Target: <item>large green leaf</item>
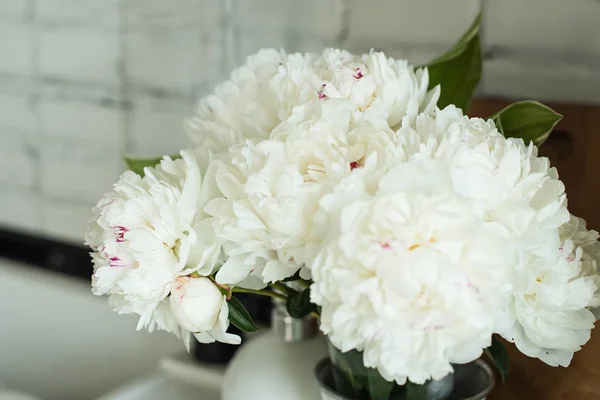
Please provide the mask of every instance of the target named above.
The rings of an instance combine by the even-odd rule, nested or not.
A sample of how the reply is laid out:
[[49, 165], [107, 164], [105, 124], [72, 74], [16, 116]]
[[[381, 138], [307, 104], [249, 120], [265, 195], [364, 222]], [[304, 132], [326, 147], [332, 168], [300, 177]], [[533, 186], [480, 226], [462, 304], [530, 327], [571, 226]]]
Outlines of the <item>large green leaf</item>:
[[532, 142], [537, 145], [542, 144], [550, 134], [556, 125], [563, 117], [550, 108], [536, 101], [520, 101], [522, 102], [513, 103], [491, 117], [494, 121], [499, 131], [506, 137], [522, 138], [527, 143]]
[[231, 297], [228, 301], [229, 311], [229, 321], [235, 326], [241, 330], [245, 332], [255, 332], [260, 329], [256, 326], [247, 310], [245, 308], [235, 297]]
[[367, 375], [375, 370], [370, 370], [365, 367], [363, 361], [363, 353], [356, 350], [351, 350], [343, 353], [329, 342], [329, 352], [330, 358], [334, 366], [333, 382], [336, 390], [345, 396], [352, 399], [358, 399], [369, 398], [368, 393], [368, 379]]
[[[163, 157], [149, 158], [131, 158], [123, 155], [123, 159], [128, 169], [137, 174], [143, 177], [144, 175], [144, 167], [153, 167], [160, 163]], [[177, 159], [182, 157], [179, 154], [169, 156], [173, 159]]]
[[305, 289], [289, 296], [286, 302], [286, 309], [289, 314], [294, 318], [302, 318], [306, 316], [315, 310], [315, 305], [310, 302], [310, 288]]
[[503, 383], [504, 382], [509, 372], [509, 361], [508, 354], [502, 342], [499, 341], [496, 337], [492, 337], [492, 342], [491, 346], [485, 349], [485, 354], [491, 359], [498, 370], [502, 378]]
[[385, 380], [377, 371], [373, 370], [367, 374], [368, 392], [371, 400], [388, 400], [396, 383]]
[[429, 72], [429, 89], [440, 84], [441, 90], [438, 107], [443, 108], [452, 103], [466, 112], [470, 104], [474, 92], [481, 78], [482, 66], [482, 61], [479, 29], [482, 15], [478, 15], [474, 22], [451, 49], [426, 65]]
[[406, 400], [427, 400], [427, 390], [425, 385], [421, 385], [417, 384], [407, 381], [406, 386]]

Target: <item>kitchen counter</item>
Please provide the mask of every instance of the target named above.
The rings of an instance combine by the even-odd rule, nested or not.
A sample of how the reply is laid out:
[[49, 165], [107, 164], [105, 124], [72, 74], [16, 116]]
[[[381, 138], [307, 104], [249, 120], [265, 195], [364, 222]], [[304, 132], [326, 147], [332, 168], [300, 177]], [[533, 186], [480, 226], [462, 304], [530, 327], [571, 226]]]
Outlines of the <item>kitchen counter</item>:
[[97, 400], [163, 400], [167, 399], [172, 400], [220, 400], [219, 392], [211, 389], [202, 389], [197, 386], [170, 379], [162, 374], [155, 374], [142, 379], [136, 380], [124, 386], [98, 398]]
[[106, 298], [93, 296], [88, 281], [20, 263], [0, 259], [0, 381], [9, 389], [26, 392], [39, 397], [44, 400], [93, 399], [138, 377], [155, 371], [162, 358], [185, 350], [182, 342], [174, 336], [161, 332], [136, 331], [137, 317], [130, 315], [118, 315], [108, 306]]

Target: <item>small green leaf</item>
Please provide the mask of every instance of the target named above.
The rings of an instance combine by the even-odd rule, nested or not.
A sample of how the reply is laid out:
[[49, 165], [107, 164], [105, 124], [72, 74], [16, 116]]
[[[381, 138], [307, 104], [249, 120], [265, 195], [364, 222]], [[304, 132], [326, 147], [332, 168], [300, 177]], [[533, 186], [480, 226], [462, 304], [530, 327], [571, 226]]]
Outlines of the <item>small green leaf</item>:
[[315, 305], [310, 302], [310, 290], [311, 289], [307, 288], [299, 292], [289, 296], [286, 302], [286, 308], [288, 313], [294, 318], [302, 318], [306, 316], [315, 310]]
[[245, 308], [235, 297], [231, 297], [228, 301], [229, 309], [229, 321], [235, 326], [241, 330], [245, 332], [255, 332], [260, 329], [256, 326], [247, 310]]
[[438, 107], [443, 108], [451, 103], [467, 112], [471, 99], [480, 79], [482, 70], [482, 60], [479, 30], [481, 19], [481, 13], [469, 28], [452, 48], [426, 65], [429, 72], [429, 89], [439, 84], [441, 89]]
[[499, 131], [506, 137], [522, 138], [526, 144], [532, 141], [536, 145], [541, 145], [548, 137], [556, 125], [563, 117], [550, 108], [536, 101], [522, 101], [513, 103], [491, 117], [495, 123]]
[[406, 400], [427, 400], [427, 393], [426, 386], [417, 384], [407, 381], [406, 385]]
[[504, 382], [509, 372], [509, 361], [508, 354], [504, 346], [496, 337], [492, 337], [492, 342], [491, 346], [485, 349], [485, 354], [491, 359], [498, 370], [502, 378], [503, 383]]
[[[163, 157], [149, 158], [138, 159], [125, 156], [122, 157], [128, 169], [137, 174], [143, 177], [144, 175], [144, 167], [153, 167], [160, 163]], [[179, 154], [169, 156], [173, 159], [177, 159], [182, 157]]]
[[137, 174], [143, 177], [144, 175], [144, 167], [153, 167], [160, 163], [162, 158], [138, 159], [131, 158], [124, 156], [123, 159], [128, 169]]

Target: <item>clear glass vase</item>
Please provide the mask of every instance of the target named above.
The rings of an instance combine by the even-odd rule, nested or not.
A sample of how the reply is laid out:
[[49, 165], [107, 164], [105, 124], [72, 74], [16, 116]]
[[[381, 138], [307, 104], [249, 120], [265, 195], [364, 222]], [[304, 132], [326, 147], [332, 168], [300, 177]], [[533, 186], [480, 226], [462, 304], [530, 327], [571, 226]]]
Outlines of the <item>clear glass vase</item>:
[[422, 385], [415, 385], [410, 383], [406, 385], [398, 385], [394, 382], [388, 382], [380, 375], [376, 369], [366, 368], [363, 363], [362, 353], [357, 351], [342, 352], [329, 343], [329, 352], [330, 358], [322, 361], [317, 366], [315, 372], [321, 391], [321, 400], [483, 400], [495, 384], [494, 376], [488, 365], [480, 360], [464, 365], [455, 365], [455, 374], [450, 374], [440, 380], [431, 380]]

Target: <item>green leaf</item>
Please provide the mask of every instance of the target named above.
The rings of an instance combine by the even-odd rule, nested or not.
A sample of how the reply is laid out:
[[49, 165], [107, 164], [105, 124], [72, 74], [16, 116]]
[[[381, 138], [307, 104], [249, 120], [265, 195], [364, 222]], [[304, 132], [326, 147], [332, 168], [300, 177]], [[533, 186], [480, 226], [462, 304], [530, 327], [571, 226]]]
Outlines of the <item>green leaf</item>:
[[427, 400], [427, 393], [426, 386], [417, 384], [407, 381], [406, 385], [406, 400]]
[[123, 159], [128, 169], [135, 173], [139, 175], [144, 176], [144, 167], [153, 167], [158, 164], [159, 164], [162, 158], [137, 159], [127, 157], [123, 155]]
[[527, 145], [531, 141], [538, 146], [544, 142], [550, 134], [556, 125], [563, 117], [550, 108], [536, 101], [522, 101], [511, 104], [491, 117], [495, 123], [499, 131], [506, 137], [522, 138]]
[[[149, 158], [139, 158], [141, 159], [126, 157], [128, 156], [123, 156], [123, 159], [128, 169], [137, 174], [143, 177], [145, 173], [144, 172], [144, 167], [153, 167], [160, 163], [163, 157]], [[177, 159], [181, 158], [181, 155], [177, 154], [169, 156], [173, 159]]]
[[485, 349], [485, 354], [491, 359], [498, 370], [502, 378], [503, 383], [504, 382], [509, 372], [509, 361], [508, 354], [502, 342], [499, 341], [496, 337], [492, 337], [492, 342], [491, 346]]
[[453, 104], [467, 112], [472, 97], [481, 77], [482, 67], [482, 60], [479, 30], [481, 19], [481, 13], [469, 28], [452, 48], [426, 65], [429, 72], [429, 89], [439, 84], [441, 89], [438, 107], [443, 108], [448, 105]]
[[315, 305], [310, 302], [310, 290], [311, 289], [307, 288], [299, 292], [289, 296], [286, 302], [286, 308], [288, 313], [294, 318], [302, 318], [306, 316], [315, 310]]
[[461, 55], [468, 46], [469, 42], [473, 40], [479, 34], [479, 30], [481, 22], [481, 13], [475, 19], [469, 28], [463, 34], [453, 46], [452, 48], [445, 53], [437, 57], [429, 63], [430, 65], [451, 60]]
[[371, 400], [388, 400], [393, 389], [396, 383], [385, 380], [376, 370], [367, 374], [368, 386], [368, 390]]
[[231, 297], [228, 301], [229, 309], [229, 321], [235, 326], [241, 330], [245, 332], [255, 332], [260, 329], [256, 326], [247, 310], [245, 308], [235, 297]]
[[364, 366], [362, 353], [355, 350], [351, 350], [347, 352], [343, 353], [329, 342], [329, 352], [330, 358], [334, 366], [334, 379], [335, 389], [349, 398], [362, 398], [361, 394], [367, 385], [366, 376], [367, 370]]

